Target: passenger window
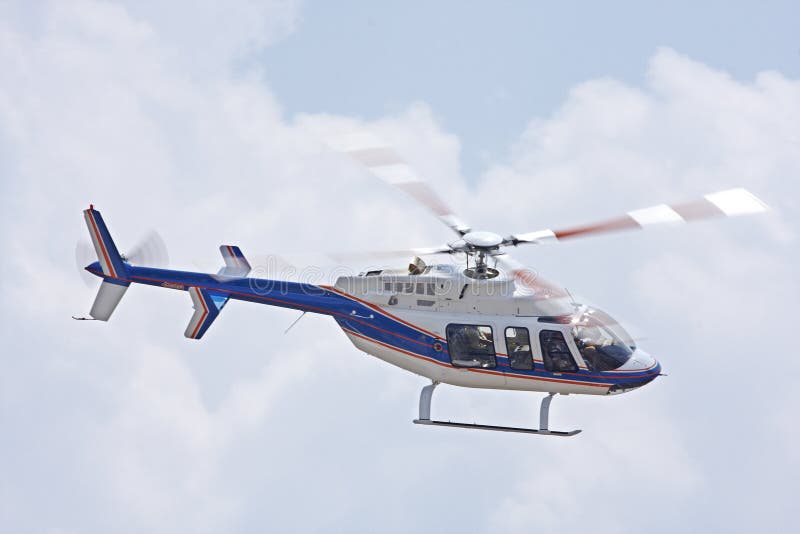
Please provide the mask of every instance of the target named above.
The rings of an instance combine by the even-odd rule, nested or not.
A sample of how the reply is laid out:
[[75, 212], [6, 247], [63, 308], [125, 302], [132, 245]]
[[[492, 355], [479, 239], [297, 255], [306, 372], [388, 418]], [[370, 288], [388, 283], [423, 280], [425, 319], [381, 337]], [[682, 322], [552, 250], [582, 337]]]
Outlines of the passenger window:
[[562, 331], [544, 330], [540, 332], [540, 340], [545, 368], [549, 371], [557, 372], [568, 371], [577, 371], [577, 365], [566, 343]]
[[426, 289], [427, 295], [433, 296], [434, 294], [435, 296], [435, 285], [433, 284], [426, 284]]
[[417, 284], [416, 285], [416, 293], [420, 295], [424, 295], [425, 293], [425, 288], [424, 284], [420, 283], [419, 283]]
[[496, 356], [494, 346], [492, 330], [490, 326], [452, 324], [447, 326], [446, 333], [451, 361], [454, 366], [459, 367], [484, 368], [496, 368]]
[[526, 328], [514, 327], [507, 327], [505, 331], [506, 344], [507, 348], [510, 368], [518, 370], [531, 370], [534, 368], [529, 336], [529, 332]]

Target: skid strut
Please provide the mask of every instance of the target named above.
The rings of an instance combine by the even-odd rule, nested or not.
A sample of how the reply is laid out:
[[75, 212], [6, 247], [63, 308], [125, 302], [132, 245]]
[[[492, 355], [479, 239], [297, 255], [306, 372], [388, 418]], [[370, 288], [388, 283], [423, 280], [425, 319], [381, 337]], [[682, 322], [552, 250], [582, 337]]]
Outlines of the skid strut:
[[559, 431], [549, 430], [549, 408], [555, 393], [550, 393], [542, 400], [540, 408], [540, 420], [539, 429], [499, 426], [470, 423], [432, 420], [430, 416], [432, 398], [434, 390], [438, 384], [435, 380], [433, 383], [422, 388], [420, 395], [419, 408], [419, 418], [412, 421], [416, 424], [485, 430], [545, 435], [560, 436], [564, 437], [573, 436], [581, 432], [581, 430], [563, 431]]

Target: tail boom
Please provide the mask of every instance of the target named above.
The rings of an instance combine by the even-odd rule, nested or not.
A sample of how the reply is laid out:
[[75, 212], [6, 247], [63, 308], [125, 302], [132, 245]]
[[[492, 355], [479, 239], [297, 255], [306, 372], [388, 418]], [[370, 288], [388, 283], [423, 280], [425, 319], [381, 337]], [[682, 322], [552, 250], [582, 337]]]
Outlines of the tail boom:
[[216, 274], [181, 271], [131, 265], [123, 259], [113, 241], [100, 213], [91, 206], [83, 214], [98, 257], [98, 262], [86, 267], [90, 272], [100, 276], [103, 280], [90, 313], [94, 319], [105, 321], [109, 320], [131, 283], [136, 283], [189, 292], [194, 308], [194, 312], [184, 333], [187, 338], [200, 340], [229, 300], [240, 300], [322, 314], [344, 317], [359, 317], [353, 307], [353, 301], [338, 294], [330, 288], [297, 282], [248, 278], [251, 266], [237, 245], [224, 245], [219, 248], [226, 265]]

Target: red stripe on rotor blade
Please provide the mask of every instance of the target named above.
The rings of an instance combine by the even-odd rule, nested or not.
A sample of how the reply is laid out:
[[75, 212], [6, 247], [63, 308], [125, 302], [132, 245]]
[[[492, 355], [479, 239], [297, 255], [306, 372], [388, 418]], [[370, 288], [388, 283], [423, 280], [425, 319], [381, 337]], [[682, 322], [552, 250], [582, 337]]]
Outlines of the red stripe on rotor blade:
[[625, 215], [626, 216], [596, 224], [556, 231], [554, 233], [557, 239], [564, 239], [588, 234], [610, 232], [628, 229], [632, 229], [641, 228], [640, 224], [635, 221], [632, 217]]
[[452, 215], [452, 211], [425, 182], [417, 181], [410, 181], [392, 184], [396, 187], [400, 189], [410, 196], [428, 207], [432, 212], [438, 216]]
[[517, 269], [513, 271], [514, 278], [527, 288], [537, 291], [545, 291], [545, 297], [556, 297], [561, 298], [569, 296], [567, 292], [561, 288], [544, 280], [534, 272], [528, 269]]
[[711, 202], [706, 199], [702, 199], [678, 205], [669, 206], [681, 216], [684, 220], [689, 221], [702, 219], [717, 216], [721, 216], [725, 214], [723, 211]]

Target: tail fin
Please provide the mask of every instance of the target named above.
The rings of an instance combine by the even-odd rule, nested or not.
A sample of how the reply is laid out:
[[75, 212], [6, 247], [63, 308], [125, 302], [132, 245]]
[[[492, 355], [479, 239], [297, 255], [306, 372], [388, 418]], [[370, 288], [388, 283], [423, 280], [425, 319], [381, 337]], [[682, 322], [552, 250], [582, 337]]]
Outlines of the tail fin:
[[90, 205], [89, 209], [84, 210], [84, 215], [104, 278], [94, 302], [90, 314], [94, 319], [107, 321], [124, 295], [130, 283], [128, 279], [128, 271], [113, 241], [100, 213]]
[[[194, 313], [185, 332], [186, 337], [192, 339], [200, 339], [217, 317], [229, 299], [229, 295], [224, 293], [197, 287], [189, 287], [188, 289], [193, 303]], [[252, 268], [238, 246], [222, 245], [219, 247], [225, 262], [225, 266], [218, 271], [218, 276], [245, 277]]]
[[90, 205], [90, 209], [84, 210], [84, 214], [88, 229], [104, 276], [123, 280], [127, 279], [127, 270], [119, 253], [102, 218], [101, 214]]
[[207, 290], [191, 286], [188, 290], [192, 300], [195, 311], [185, 331], [185, 337], [193, 339], [200, 339], [219, 314], [220, 306], [219, 309]]

